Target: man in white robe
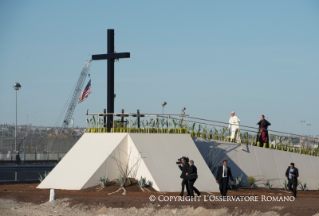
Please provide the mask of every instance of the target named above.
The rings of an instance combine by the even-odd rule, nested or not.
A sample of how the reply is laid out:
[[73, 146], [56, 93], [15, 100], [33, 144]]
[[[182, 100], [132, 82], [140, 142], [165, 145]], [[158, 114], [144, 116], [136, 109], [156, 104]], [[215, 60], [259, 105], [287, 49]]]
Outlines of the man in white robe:
[[234, 111], [232, 111], [231, 114], [231, 116], [229, 120], [229, 125], [228, 130], [231, 129], [231, 140], [235, 138], [235, 135], [237, 128], [239, 132], [240, 128], [239, 127], [240, 123], [240, 119], [236, 116]]

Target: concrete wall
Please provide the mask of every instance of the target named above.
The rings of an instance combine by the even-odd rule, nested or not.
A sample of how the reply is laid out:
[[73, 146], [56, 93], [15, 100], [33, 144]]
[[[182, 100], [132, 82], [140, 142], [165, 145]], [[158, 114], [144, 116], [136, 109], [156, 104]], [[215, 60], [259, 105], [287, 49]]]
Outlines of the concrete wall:
[[319, 183], [319, 157], [305, 155], [301, 155], [297, 153], [288, 152], [277, 150], [258, 147], [247, 145], [242, 145], [243, 149], [241, 149], [241, 145], [226, 142], [216, 141], [200, 138], [193, 138], [194, 142], [201, 153], [203, 158], [208, 160], [212, 160], [212, 153], [209, 155], [210, 150], [219, 151], [216, 161], [220, 161], [225, 158], [228, 160], [228, 164], [232, 171], [234, 177], [243, 174], [245, 181], [245, 186], [249, 186], [247, 179], [248, 176], [254, 176], [257, 180], [255, 186], [260, 187], [264, 187], [264, 183], [269, 179], [274, 188], [282, 188], [285, 179], [286, 181], [285, 172], [290, 163], [294, 162], [296, 167], [299, 169], [299, 180], [304, 183], [307, 183], [307, 189], [316, 190]]
[[[99, 184], [99, 179], [106, 175], [105, 161], [126, 136], [126, 134], [117, 134], [101, 133], [91, 134], [87, 133], [81, 137], [81, 138], [70, 150], [67, 154], [41, 183], [37, 188], [43, 189], [48, 188], [60, 189], [77, 190], [85, 188]], [[83, 160], [84, 156], [87, 159]]]
[[215, 192], [219, 191], [218, 186], [213, 176], [195, 145], [191, 137], [187, 134], [135, 134], [133, 133], [129, 135], [132, 141], [130, 145], [135, 146], [142, 158], [142, 162], [140, 166], [137, 178], [146, 174], [147, 179], [152, 180], [154, 185], [152, 186], [159, 191], [173, 191], [177, 192], [181, 190], [181, 183], [182, 179], [180, 177], [181, 172], [176, 163], [177, 159], [183, 156], [187, 156], [194, 161], [197, 168], [199, 177], [195, 183], [195, 187], [202, 191], [208, 191]]
[[[79, 190], [99, 184], [100, 177], [106, 177], [112, 180], [117, 179], [120, 173], [118, 162], [125, 166], [128, 162], [130, 168], [138, 159], [140, 162], [135, 174], [132, 172], [130, 176], [140, 179], [141, 176], [147, 178], [155, 189], [159, 191], [169, 191], [180, 192], [182, 179], [180, 177], [181, 172], [176, 163], [177, 159], [186, 156], [195, 161], [197, 168], [199, 177], [194, 186], [203, 191], [218, 192], [218, 186], [213, 176], [202, 157], [191, 137], [186, 134], [136, 134], [114, 133], [88, 133], [83, 135], [80, 139], [38, 187], [43, 189], [49, 188], [75, 190]], [[86, 160], [82, 160], [83, 157], [89, 155]]]

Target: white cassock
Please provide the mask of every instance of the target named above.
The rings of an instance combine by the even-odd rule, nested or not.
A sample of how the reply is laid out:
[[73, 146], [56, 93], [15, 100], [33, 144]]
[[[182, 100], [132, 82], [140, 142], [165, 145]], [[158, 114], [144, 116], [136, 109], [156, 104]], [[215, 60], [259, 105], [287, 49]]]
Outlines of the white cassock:
[[237, 116], [233, 115], [235, 116], [231, 116], [229, 120], [229, 127], [227, 128], [231, 129], [231, 139], [235, 138], [235, 133], [238, 128], [239, 128], [240, 120]]

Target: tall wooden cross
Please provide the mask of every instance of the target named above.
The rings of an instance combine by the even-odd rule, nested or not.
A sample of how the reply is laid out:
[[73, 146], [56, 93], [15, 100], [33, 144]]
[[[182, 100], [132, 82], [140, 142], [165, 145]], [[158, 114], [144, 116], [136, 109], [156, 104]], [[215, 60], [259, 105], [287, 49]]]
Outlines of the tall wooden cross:
[[[114, 46], [114, 29], [108, 29], [107, 32], [107, 54], [104, 54], [92, 55], [92, 60], [107, 60], [107, 113], [114, 113], [114, 63], [115, 59], [126, 58], [130, 58], [130, 54], [129, 52], [119, 53], [115, 53]], [[109, 133], [110, 131], [112, 126], [113, 120], [113, 115], [107, 115], [107, 129]]]

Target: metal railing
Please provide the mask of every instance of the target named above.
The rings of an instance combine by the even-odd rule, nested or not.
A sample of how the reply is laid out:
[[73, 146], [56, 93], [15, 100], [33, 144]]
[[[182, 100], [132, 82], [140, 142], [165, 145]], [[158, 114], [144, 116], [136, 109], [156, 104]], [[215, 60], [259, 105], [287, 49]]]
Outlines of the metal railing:
[[[112, 133], [124, 132], [125, 133], [187, 133], [193, 136], [218, 140], [226, 141], [229, 136], [230, 138], [230, 130], [228, 137], [224, 128], [228, 127], [230, 123], [193, 117], [187, 115], [177, 114], [149, 114], [151, 113], [140, 114], [141, 127], [137, 128], [137, 120], [136, 113], [92, 113], [86, 115], [86, 132], [93, 133], [106, 133], [107, 129], [103, 120], [104, 116], [113, 115], [112, 127], [110, 131]], [[289, 147], [293, 148], [314, 150], [316, 148], [318, 149], [319, 138], [315, 137], [304, 136], [297, 134], [272, 130], [268, 129], [269, 139], [269, 143], [273, 145], [274, 148], [282, 148], [281, 146]], [[256, 138], [259, 128], [245, 125], [240, 125], [240, 142], [251, 144], [256, 141]], [[198, 124], [198, 128], [193, 128]]]
[[29, 160], [60, 160], [73, 146], [79, 139], [61, 138], [42, 138], [36, 137], [17, 138], [17, 147], [14, 143], [15, 139], [14, 137], [0, 137], [0, 161], [8, 161], [15, 160], [18, 151], [22, 162]]

